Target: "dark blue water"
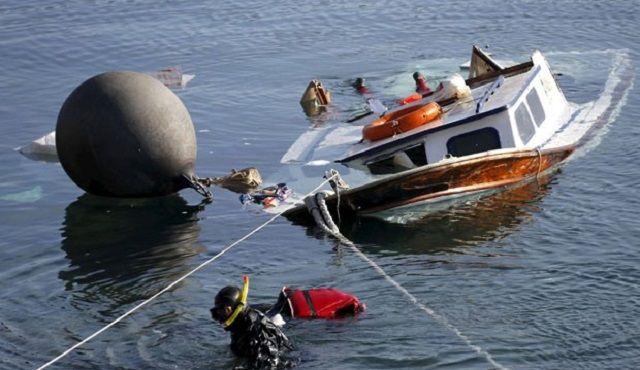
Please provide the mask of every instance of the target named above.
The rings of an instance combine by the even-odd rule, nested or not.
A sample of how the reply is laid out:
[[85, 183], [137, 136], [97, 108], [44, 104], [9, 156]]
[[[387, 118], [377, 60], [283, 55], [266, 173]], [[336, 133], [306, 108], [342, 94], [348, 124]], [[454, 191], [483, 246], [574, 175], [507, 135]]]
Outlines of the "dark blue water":
[[[199, 175], [220, 175], [232, 168], [256, 165], [266, 177], [278, 172], [281, 154], [310, 125], [297, 102], [309, 79], [321, 77], [344, 109], [360, 101], [348, 86], [348, 80], [363, 74], [378, 95], [392, 97], [410, 87], [387, 77], [408, 76], [417, 68], [451, 73], [467, 59], [471, 43], [488, 44], [494, 55], [523, 60], [534, 47], [548, 53], [553, 68], [566, 74], [560, 80], [569, 99], [583, 103], [597, 97], [610, 68], [605, 50], [627, 48], [635, 62], [640, 51], [638, 2], [540, 1], [357, 2], [327, 1], [297, 4], [277, 1], [186, 3], [147, 1], [26, 1], [3, 1], [0, 6], [0, 288], [0, 369], [29, 369], [41, 365], [265, 221], [267, 216], [255, 209], [241, 209], [236, 194], [218, 189], [214, 203], [200, 208], [198, 195], [191, 191], [157, 200], [115, 201], [84, 195], [67, 177], [58, 164], [30, 161], [13, 149], [53, 130], [60, 106], [71, 90], [88, 77], [109, 70], [151, 71], [176, 64], [197, 77], [184, 89], [176, 92], [188, 107], [197, 130]], [[634, 90], [597, 147], [570, 163], [552, 179], [475, 202], [466, 203], [403, 226], [363, 218], [344, 230], [369, 256], [428, 307], [437, 312], [505, 367], [518, 369], [633, 368], [640, 366], [640, 201], [638, 197], [640, 152], [640, 95]], [[305, 287], [332, 286], [357, 294], [369, 309], [359, 318], [336, 321], [292, 321], [285, 330], [296, 344], [301, 369], [440, 368], [486, 369], [492, 366], [448, 329], [416, 307], [352, 253], [333, 251], [334, 242], [318, 232], [281, 219], [59, 363], [57, 369], [202, 369], [234, 367], [226, 333], [211, 323], [207, 312], [218, 289], [229, 283], [239, 284], [242, 273], [252, 275], [252, 302], [272, 301], [283, 284]]]

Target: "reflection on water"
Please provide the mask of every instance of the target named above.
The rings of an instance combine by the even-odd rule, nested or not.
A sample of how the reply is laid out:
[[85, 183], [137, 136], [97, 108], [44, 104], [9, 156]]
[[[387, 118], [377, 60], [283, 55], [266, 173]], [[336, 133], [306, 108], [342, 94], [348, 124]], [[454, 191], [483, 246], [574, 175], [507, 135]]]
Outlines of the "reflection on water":
[[[361, 217], [349, 225], [343, 225], [342, 229], [349, 238], [361, 245], [377, 245], [397, 253], [411, 254], [437, 253], [442, 251], [455, 252], [457, 248], [477, 245], [492, 240], [498, 240], [516, 231], [521, 223], [526, 222], [532, 218], [532, 214], [539, 209], [539, 200], [550, 191], [549, 178], [542, 178], [538, 181], [526, 184], [520, 187], [514, 188], [474, 201], [455, 205], [448, 209], [426, 214], [418, 220], [405, 224], [393, 223], [370, 217]], [[378, 247], [370, 246], [366, 249], [373, 251]]]
[[67, 290], [80, 290], [74, 297], [91, 302], [107, 297], [116, 305], [142, 298], [154, 293], [170, 278], [186, 270], [186, 259], [199, 253], [202, 249], [197, 243], [199, 232], [197, 213], [204, 207], [189, 205], [178, 195], [152, 199], [123, 200], [99, 197], [84, 194], [66, 208], [65, 219], [61, 230], [63, 238], [62, 247], [70, 264], [58, 274], [63, 281]]

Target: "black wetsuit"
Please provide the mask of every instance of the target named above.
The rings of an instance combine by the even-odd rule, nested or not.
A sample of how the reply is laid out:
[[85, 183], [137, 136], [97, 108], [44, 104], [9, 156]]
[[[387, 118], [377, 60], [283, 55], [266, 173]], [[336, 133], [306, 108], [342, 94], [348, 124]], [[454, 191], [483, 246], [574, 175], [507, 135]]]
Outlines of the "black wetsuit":
[[283, 332], [266, 316], [261, 312], [253, 308], [248, 307], [237, 317], [231, 326], [226, 329], [231, 332], [231, 350], [236, 355], [247, 359], [249, 367], [260, 369], [267, 369], [289, 367], [294, 366], [293, 362], [283, 357], [284, 352], [293, 348], [292, 344]]

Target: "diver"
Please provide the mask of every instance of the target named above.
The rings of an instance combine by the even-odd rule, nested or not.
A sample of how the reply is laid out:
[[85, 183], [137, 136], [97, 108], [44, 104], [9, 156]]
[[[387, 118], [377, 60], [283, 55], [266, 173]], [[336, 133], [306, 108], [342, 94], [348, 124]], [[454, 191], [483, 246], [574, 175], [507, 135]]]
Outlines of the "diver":
[[234, 354], [247, 360], [251, 368], [281, 368], [294, 366], [295, 362], [285, 356], [286, 352], [293, 349], [293, 345], [280, 328], [285, 324], [282, 316], [293, 318], [321, 318], [330, 319], [357, 314], [365, 310], [365, 305], [354, 296], [333, 288], [319, 288], [307, 290], [291, 289], [286, 286], [282, 288], [277, 301], [274, 305], [247, 305], [247, 301], [249, 286], [249, 277], [243, 276], [244, 283], [242, 290], [233, 286], [228, 286], [221, 289], [215, 297], [214, 306], [210, 311], [212, 318], [223, 326], [231, 335], [231, 349]]
[[228, 286], [220, 290], [215, 298], [215, 306], [210, 310], [212, 318], [221, 324], [225, 330], [231, 332], [231, 349], [234, 354], [247, 360], [250, 368], [266, 369], [289, 367], [294, 365], [290, 360], [283, 357], [284, 353], [294, 348], [292, 343], [276, 324], [272, 320], [259, 310], [251, 307], [246, 304], [249, 286], [249, 278], [245, 276], [242, 290], [232, 286]]
[[423, 96], [432, 92], [430, 88], [428, 86], [425, 77], [419, 72], [415, 72], [413, 75], [414, 82], [415, 80], [416, 87], [415, 91], [418, 93], [423, 95]]

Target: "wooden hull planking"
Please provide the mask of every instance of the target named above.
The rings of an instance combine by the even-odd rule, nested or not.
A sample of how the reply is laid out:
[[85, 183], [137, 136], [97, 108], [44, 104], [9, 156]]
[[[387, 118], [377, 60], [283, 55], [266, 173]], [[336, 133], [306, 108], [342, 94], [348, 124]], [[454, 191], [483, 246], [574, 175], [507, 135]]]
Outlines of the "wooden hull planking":
[[[425, 166], [424, 170], [417, 169], [396, 175], [356, 188], [340, 192], [340, 211], [341, 215], [369, 214], [439, 199], [505, 187], [524, 181], [529, 180], [554, 169], [576, 149], [570, 146], [543, 150], [527, 150], [477, 157], [434, 166]], [[294, 220], [309, 217], [305, 207], [300, 206], [283, 213], [286, 217]], [[331, 196], [327, 198], [328, 209], [335, 209], [337, 200], [335, 196]]]

